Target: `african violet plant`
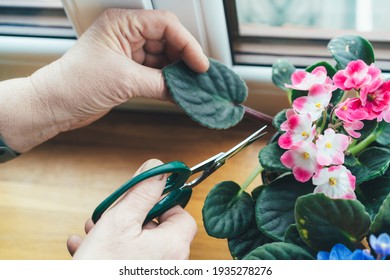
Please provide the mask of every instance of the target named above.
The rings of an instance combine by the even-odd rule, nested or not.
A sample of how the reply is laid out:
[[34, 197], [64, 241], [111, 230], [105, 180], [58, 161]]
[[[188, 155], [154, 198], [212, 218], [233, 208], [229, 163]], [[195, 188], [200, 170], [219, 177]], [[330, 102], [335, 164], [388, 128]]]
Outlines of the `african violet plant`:
[[[330, 40], [328, 49], [335, 61], [334, 66], [326, 62], [320, 62], [300, 71], [287, 61], [279, 60], [273, 65], [273, 82], [287, 93], [291, 106], [275, 116], [273, 123], [278, 132], [266, 147], [259, 152], [259, 165], [242, 186], [232, 181], [224, 181], [213, 187], [207, 197], [202, 211], [205, 229], [211, 237], [226, 238], [233, 259], [386, 259], [390, 254], [390, 91], [390, 81], [385, 80], [381, 71], [375, 64], [374, 52], [370, 43], [360, 36], [345, 36]], [[244, 82], [225, 66], [212, 60], [210, 70], [205, 74], [194, 74], [182, 63], [171, 65], [163, 70], [167, 85], [175, 101], [195, 120], [211, 128], [223, 129], [231, 127], [240, 121], [244, 115], [250, 115], [250, 109], [240, 105], [246, 98], [247, 90]], [[245, 190], [261, 173], [263, 184], [249, 193]], [[264, 115], [260, 115], [260, 119], [265, 120]]]

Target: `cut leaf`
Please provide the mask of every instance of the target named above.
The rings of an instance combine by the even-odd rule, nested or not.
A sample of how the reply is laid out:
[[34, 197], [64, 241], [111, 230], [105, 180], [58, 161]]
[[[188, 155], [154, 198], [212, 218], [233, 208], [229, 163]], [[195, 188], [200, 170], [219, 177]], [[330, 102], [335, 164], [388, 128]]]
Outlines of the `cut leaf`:
[[357, 159], [354, 164], [349, 165], [350, 161], [345, 163], [346, 167], [351, 171], [354, 176], [356, 176], [356, 185], [359, 185], [363, 182], [371, 180], [381, 176], [385, 173], [388, 168], [390, 164], [390, 150], [386, 148], [376, 147], [372, 147], [366, 149], [360, 153]]
[[257, 248], [246, 256], [243, 260], [312, 260], [313, 258], [309, 253], [300, 247], [296, 245], [289, 243], [277, 242], [266, 244]]
[[328, 45], [328, 49], [337, 63], [340, 69], [344, 69], [350, 61], [360, 59], [364, 61], [369, 65], [375, 62], [375, 58], [374, 53], [372, 46], [369, 41], [359, 36], [351, 35], [347, 36], [337, 37], [331, 40]]
[[359, 245], [361, 241], [366, 235], [369, 229], [371, 223], [369, 215], [365, 211], [364, 207], [358, 200], [331, 199], [323, 194], [308, 194], [297, 199], [295, 210], [295, 217], [298, 230], [303, 240], [311, 247], [316, 250], [330, 251], [335, 244], [340, 243], [353, 250]]
[[218, 184], [208, 193], [202, 210], [204, 226], [207, 233], [211, 236], [218, 238], [234, 238], [246, 231], [254, 219], [254, 202], [251, 196], [245, 192], [240, 192], [241, 189], [239, 185], [231, 181], [226, 181]]
[[295, 201], [299, 197], [313, 191], [314, 187], [310, 182], [305, 183], [301, 183], [295, 180], [293, 174], [289, 174], [280, 177], [266, 186], [264, 188], [257, 199], [255, 207], [256, 220], [259, 230], [274, 239], [279, 241], [283, 241], [285, 233], [290, 225], [295, 223], [294, 212]]
[[197, 73], [191, 70], [184, 62], [180, 61], [163, 68], [163, 73], [166, 84], [176, 104], [180, 107], [194, 120], [207, 127], [217, 129], [226, 129], [235, 125], [242, 120], [245, 112], [244, 107], [240, 104], [244, 102], [247, 96], [247, 88], [245, 83], [241, 78], [225, 65], [215, 60], [210, 59], [210, 69], [205, 73]]
[[385, 200], [383, 202], [376, 216], [375, 216], [370, 229], [370, 232], [376, 235], [378, 235], [382, 233], [390, 233], [390, 193]]
[[256, 248], [260, 246], [274, 241], [268, 237], [258, 230], [256, 223], [253, 221], [250, 227], [242, 234], [234, 238], [228, 239], [228, 246], [233, 259], [242, 259], [249, 253]]

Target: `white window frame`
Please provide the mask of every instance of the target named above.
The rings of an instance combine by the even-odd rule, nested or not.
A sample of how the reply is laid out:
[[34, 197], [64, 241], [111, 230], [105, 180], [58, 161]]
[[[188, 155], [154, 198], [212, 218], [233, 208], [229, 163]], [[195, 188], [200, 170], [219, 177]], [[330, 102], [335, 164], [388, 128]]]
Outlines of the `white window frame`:
[[[208, 56], [218, 60], [230, 67], [248, 83], [249, 95], [246, 105], [269, 114], [273, 115], [286, 105], [286, 98], [283, 92], [273, 86], [271, 79], [271, 67], [266, 67], [233, 65], [224, 9], [223, 0], [62, 0], [67, 15], [72, 23], [77, 35], [80, 36], [104, 9], [109, 8], [153, 9], [154, 8], [173, 11], [182, 23], [194, 36], [200, 43]], [[20, 72], [16, 66], [6, 78], [10, 78], [28, 74], [24, 71], [31, 71], [47, 64], [63, 55], [76, 41], [69, 39], [33, 38], [24, 38], [0, 36], [0, 66], [5, 65], [20, 66]], [[123, 106], [136, 109], [167, 110], [176, 110], [171, 106], [155, 101], [142, 100], [132, 100]], [[0, 73], [0, 80], [5, 78]], [[30, 67], [22, 67], [26, 64]]]
[[201, 44], [206, 54], [222, 62], [230, 67], [246, 80], [264, 82], [270, 82], [271, 67], [244, 66], [234, 66], [232, 62], [230, 46], [223, 4], [223, 0], [128, 0], [124, 1], [120, 0], [62, 0], [67, 14], [71, 20], [78, 35], [82, 34], [85, 30], [92, 22], [96, 16], [102, 12], [105, 8], [113, 7], [139, 9], [160, 9], [169, 10], [175, 13], [184, 26], [188, 29]]

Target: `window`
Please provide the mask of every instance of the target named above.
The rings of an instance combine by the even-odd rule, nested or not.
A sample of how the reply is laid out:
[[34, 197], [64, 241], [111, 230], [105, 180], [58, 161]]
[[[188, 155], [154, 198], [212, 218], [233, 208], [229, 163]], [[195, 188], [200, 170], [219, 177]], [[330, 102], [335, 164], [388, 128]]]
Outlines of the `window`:
[[71, 38], [75, 38], [75, 34], [72, 28], [72, 26], [66, 15], [60, 0], [0, 0], [0, 35], [39, 37]]
[[283, 57], [299, 67], [304, 67], [320, 60], [330, 61], [330, 56], [326, 49], [327, 44], [331, 38], [342, 35], [351, 34], [358, 34], [370, 40], [374, 47], [378, 66], [385, 70], [390, 70], [390, 33], [388, 29], [390, 18], [387, 12], [390, 8], [390, 2], [385, 0], [253, 0], [224, 0], [224, 5], [227, 21], [233, 64], [244, 65], [269, 66], [278, 58]]

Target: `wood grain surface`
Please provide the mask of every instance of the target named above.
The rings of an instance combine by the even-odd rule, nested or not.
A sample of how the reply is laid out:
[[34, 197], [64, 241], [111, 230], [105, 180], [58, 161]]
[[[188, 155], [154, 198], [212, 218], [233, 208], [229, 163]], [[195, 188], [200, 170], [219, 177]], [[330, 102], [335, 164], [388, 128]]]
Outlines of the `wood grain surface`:
[[[111, 112], [102, 119], [87, 127], [62, 134], [13, 160], [0, 166], [0, 259], [71, 259], [65, 246], [67, 238], [70, 234], [84, 235], [84, 223], [99, 203], [124, 182], [129, 179], [142, 163], [151, 158], [158, 158], [164, 162], [180, 160], [192, 166], [219, 152], [227, 150], [248, 136], [263, 125], [250, 120], [245, 120], [231, 129], [218, 131], [202, 127], [182, 114], [132, 112], [115, 110]], [[197, 220], [198, 232], [192, 244], [190, 259], [231, 259], [226, 240], [220, 240], [208, 236], [203, 227], [201, 211], [205, 197], [211, 188], [220, 181], [232, 180], [242, 184], [258, 163], [258, 153], [274, 131], [270, 127], [268, 136], [258, 141], [237, 155], [218, 171], [195, 188], [192, 198], [186, 209]], [[261, 184], [261, 179], [257, 178], [252, 187]]]

